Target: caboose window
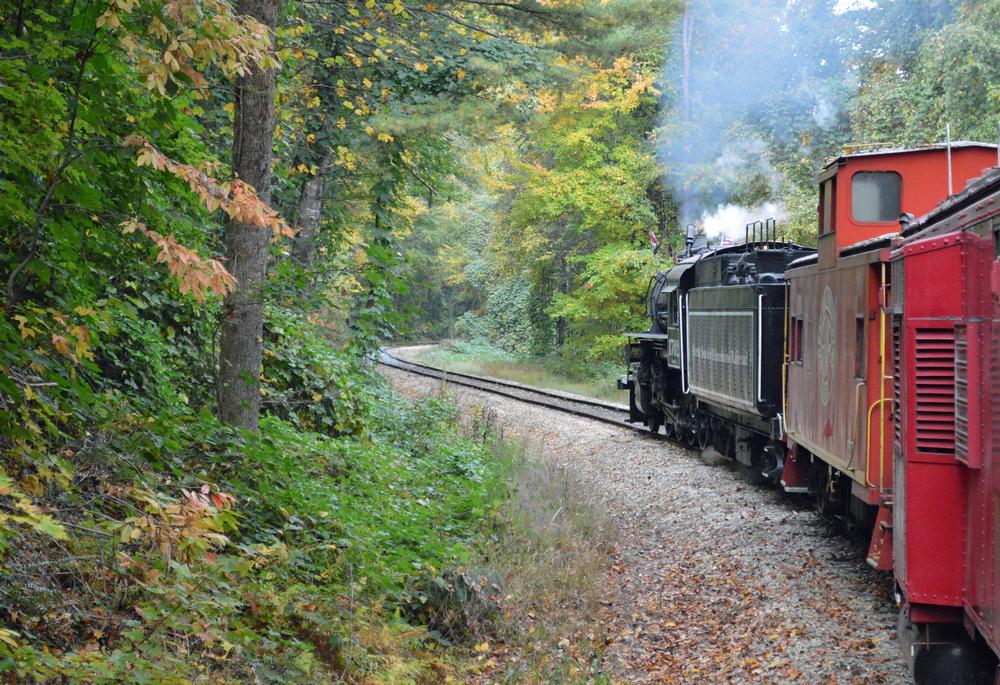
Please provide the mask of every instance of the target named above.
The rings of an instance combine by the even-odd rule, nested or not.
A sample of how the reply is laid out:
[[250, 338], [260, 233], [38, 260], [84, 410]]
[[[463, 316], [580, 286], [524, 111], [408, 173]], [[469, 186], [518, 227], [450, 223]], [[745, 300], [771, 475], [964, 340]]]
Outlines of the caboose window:
[[831, 178], [823, 182], [821, 188], [821, 219], [820, 234], [832, 233], [835, 229], [835, 179]]
[[900, 212], [901, 178], [899, 174], [894, 172], [859, 172], [852, 177], [852, 215], [855, 221], [864, 222], [893, 222], [898, 220]]
[[789, 358], [789, 362], [802, 362], [802, 345], [803, 323], [802, 319], [791, 317], [789, 328], [789, 349], [788, 354]]

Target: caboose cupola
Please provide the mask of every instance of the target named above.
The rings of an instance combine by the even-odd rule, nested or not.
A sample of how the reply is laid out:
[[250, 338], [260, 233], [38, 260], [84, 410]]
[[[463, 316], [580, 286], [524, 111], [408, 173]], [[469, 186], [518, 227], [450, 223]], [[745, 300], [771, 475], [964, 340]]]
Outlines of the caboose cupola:
[[963, 188], [967, 180], [978, 177], [984, 168], [994, 165], [997, 159], [997, 147], [980, 143], [957, 142], [950, 146], [950, 173], [948, 145], [933, 145], [908, 149], [882, 149], [856, 152], [839, 157], [827, 164], [820, 176], [818, 213], [820, 262], [828, 267], [845, 247], [884, 235], [898, 232], [900, 214], [908, 213], [920, 216], [932, 210], [942, 200]]

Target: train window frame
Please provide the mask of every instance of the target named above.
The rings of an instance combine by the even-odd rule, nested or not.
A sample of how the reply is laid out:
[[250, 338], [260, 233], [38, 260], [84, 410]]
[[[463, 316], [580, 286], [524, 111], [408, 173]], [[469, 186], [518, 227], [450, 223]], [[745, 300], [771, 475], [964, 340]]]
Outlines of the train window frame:
[[789, 363], [801, 365], [802, 361], [802, 336], [804, 328], [803, 319], [792, 316], [789, 322], [789, 349], [788, 351]]
[[[903, 180], [902, 176], [899, 172], [892, 170], [860, 170], [851, 175], [851, 191], [850, 214], [852, 219], [856, 224], [875, 225], [884, 225], [896, 223], [902, 210]], [[894, 176], [897, 180], [897, 199], [895, 212], [886, 213], [884, 219], [877, 219], [859, 218], [857, 205], [859, 194], [857, 185], [860, 177], [883, 176]]]
[[796, 317], [792, 316], [789, 316], [788, 325], [787, 358], [789, 362], [793, 362], [794, 360], [796, 323]]
[[819, 231], [820, 235], [832, 234], [836, 232], [836, 200], [837, 194], [836, 181], [837, 177], [833, 176], [820, 183]]

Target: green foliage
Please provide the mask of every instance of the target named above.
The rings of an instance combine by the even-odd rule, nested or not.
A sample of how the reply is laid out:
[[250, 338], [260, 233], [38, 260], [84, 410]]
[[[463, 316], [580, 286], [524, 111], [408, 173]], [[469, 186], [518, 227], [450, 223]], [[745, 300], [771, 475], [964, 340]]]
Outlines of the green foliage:
[[623, 333], [646, 330], [648, 326], [644, 313], [644, 296], [649, 280], [661, 266], [649, 250], [638, 250], [626, 245], [612, 243], [579, 260], [586, 265], [581, 275], [582, 286], [575, 292], [558, 296], [552, 307], [554, 315], [564, 317], [578, 324], [581, 330], [590, 332], [587, 337], [592, 341], [586, 350], [586, 356], [592, 361], [620, 361]]
[[893, 53], [871, 65], [867, 80], [857, 97], [852, 113], [856, 134], [865, 142], [891, 142], [903, 145], [914, 145], [943, 141], [947, 124], [951, 123], [953, 139], [995, 141], [997, 120], [1000, 115], [1000, 47], [996, 38], [1000, 30], [1000, 2], [993, 0], [966, 3], [958, 19], [925, 37], [913, 54]]

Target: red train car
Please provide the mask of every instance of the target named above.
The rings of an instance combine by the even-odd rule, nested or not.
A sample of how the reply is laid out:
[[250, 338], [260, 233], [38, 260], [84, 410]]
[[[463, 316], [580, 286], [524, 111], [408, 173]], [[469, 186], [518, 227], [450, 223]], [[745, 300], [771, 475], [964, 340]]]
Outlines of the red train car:
[[923, 214], [949, 195], [949, 172], [955, 188], [997, 161], [995, 147], [961, 142], [949, 150], [942, 145], [908, 150], [879, 150], [843, 156], [828, 165], [820, 177], [818, 255], [793, 264], [786, 276], [789, 286], [785, 429], [790, 450], [782, 480], [786, 490], [817, 492], [824, 509], [844, 508], [858, 520], [868, 524], [876, 506], [882, 508], [869, 559], [878, 569], [892, 568], [891, 546], [888, 541], [893, 481], [891, 450], [893, 404], [889, 321], [886, 313], [892, 285], [889, 263], [892, 240], [899, 230], [900, 213]]
[[903, 603], [903, 630], [918, 680], [940, 682], [994, 682], [993, 661], [974, 650], [977, 642], [1000, 654], [1000, 483], [1000, 421], [994, 412], [1000, 410], [1000, 169], [993, 169], [925, 217], [907, 224], [892, 258], [892, 352], [895, 369], [893, 538], [895, 573]]
[[[878, 569], [895, 570], [906, 606], [906, 617], [918, 626], [916, 644], [926, 646], [945, 639], [954, 648], [954, 629], [927, 629], [926, 625], [996, 624], [1000, 629], [1000, 599], [989, 602], [988, 619], [966, 609], [966, 589], [977, 588], [976, 603], [1000, 588], [969, 564], [988, 541], [993, 555], [992, 521], [1000, 515], [1000, 500], [969, 499], [969, 465], [955, 455], [972, 451], [983, 461], [985, 429], [978, 427], [988, 404], [979, 391], [962, 394], [966, 407], [955, 410], [954, 365], [970, 370], [969, 388], [981, 388], [982, 321], [996, 312], [987, 312], [989, 269], [956, 246], [957, 238], [908, 239], [901, 249], [900, 215], [929, 214], [907, 230], [938, 232], [939, 203], [998, 162], [996, 146], [970, 143], [905, 150], [880, 150], [842, 156], [827, 166], [820, 177], [818, 254], [792, 263], [788, 271], [784, 430], [788, 450], [780, 483], [789, 491], [814, 493], [822, 511], [840, 513], [873, 530], [867, 561]], [[969, 665], [971, 651], [918, 649], [917, 674], [950, 673], [960, 678], [926, 682], [969, 682], [958, 661]], [[967, 447], [955, 449], [955, 412], [980, 417], [961, 430]], [[959, 325], [975, 332], [964, 346], [953, 341]], [[983, 523], [974, 541], [971, 517]], [[997, 568], [1000, 556], [989, 558], [989, 569]], [[955, 349], [967, 354], [957, 363]], [[970, 299], [978, 298], [973, 317]]]

